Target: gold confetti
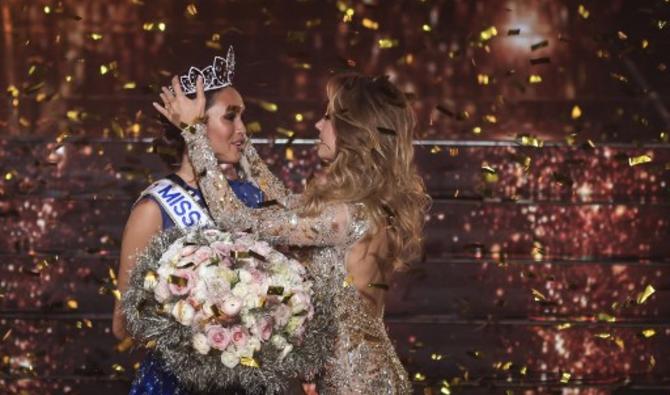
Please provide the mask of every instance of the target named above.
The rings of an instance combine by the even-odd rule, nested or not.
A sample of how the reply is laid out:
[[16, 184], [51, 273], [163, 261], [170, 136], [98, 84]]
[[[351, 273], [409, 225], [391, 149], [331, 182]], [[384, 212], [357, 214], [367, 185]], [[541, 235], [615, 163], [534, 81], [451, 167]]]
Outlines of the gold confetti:
[[78, 309], [78, 302], [74, 299], [68, 299], [66, 303], [67, 307], [72, 310]]
[[366, 28], [373, 30], [377, 30], [379, 26], [380, 25], [376, 22], [368, 18], [364, 18], [362, 21], [362, 25]]
[[431, 26], [427, 24], [423, 24], [422, 26], [422, 30], [425, 32], [430, 32], [432, 30]]
[[590, 14], [590, 13], [586, 8], [584, 5], [580, 4], [578, 7], [578, 12], [581, 17], [587, 20]]
[[657, 25], [659, 29], [660, 30], [664, 29], [667, 24], [667, 20], [659, 20], [657, 24]]
[[348, 287], [352, 285], [354, 280], [352, 275], [348, 275], [343, 282], [343, 287], [347, 288]]
[[45, 6], [44, 5], [43, 10], [45, 14], [50, 14], [51, 12], [51, 8], [49, 6]]
[[597, 320], [603, 322], [616, 322], [616, 317], [613, 316], [607, 313], [602, 312], [597, 314]]
[[649, 43], [649, 41], [645, 39], [644, 38], [641, 42], [641, 46], [644, 50], [645, 49], [648, 47]]
[[11, 336], [13, 329], [11, 328], [7, 330], [0, 341], [4, 342], [6, 340]]
[[487, 122], [492, 124], [496, 124], [497, 123], [497, 119], [495, 115], [488, 114], [484, 116], [484, 120]]
[[277, 112], [278, 110], [278, 106], [277, 104], [261, 100], [258, 104], [265, 110], [269, 112]]
[[498, 181], [498, 175], [495, 169], [487, 165], [483, 165], [481, 168], [481, 171], [485, 181], [488, 183], [493, 183]]
[[283, 135], [284, 135], [290, 138], [294, 136], [295, 134], [296, 133], [292, 130], [281, 127], [277, 127], [276, 130]]
[[436, 154], [442, 151], [441, 147], [440, 147], [436, 145], [432, 147], [430, 151], [432, 155], [433, 154]]
[[478, 74], [477, 76], [477, 80], [480, 85], [488, 85], [489, 83], [489, 79], [490, 79], [489, 75], [485, 74]]
[[643, 337], [648, 338], [652, 337], [656, 335], [656, 331], [653, 329], [646, 329], [641, 332], [641, 333]]
[[534, 84], [541, 83], [542, 81], [542, 76], [533, 74], [529, 76], [529, 83]]
[[603, 339], [609, 339], [611, 336], [611, 334], [609, 333], [597, 333], [593, 336]]
[[103, 75], [107, 74], [109, 71], [109, 69], [107, 65], [100, 65], [100, 74]]
[[520, 371], [520, 374], [525, 376], [527, 373], [527, 366], [523, 366], [522, 368], [521, 366], [519, 373]]
[[483, 41], [487, 41], [494, 37], [498, 34], [497, 30], [495, 26], [492, 26], [480, 32], [480, 39]]
[[165, 31], [166, 29], [166, 24], [164, 22], [160, 22], [159, 24], [158, 22], [158, 29], [161, 31]]
[[628, 39], [628, 37], [624, 32], [620, 31], [618, 31], [617, 34], [618, 38], [622, 40], [624, 40]]
[[560, 324], [557, 327], [558, 330], [563, 330], [568, 329], [572, 327], [572, 324], [568, 322]]
[[566, 384], [569, 382], [571, 375], [571, 374], [567, 372], [563, 372], [561, 375], [560, 383]]
[[482, 133], [482, 128], [478, 126], [474, 126], [472, 130], [473, 134], [478, 135]]
[[649, 297], [655, 293], [655, 288], [651, 285], [647, 285], [644, 291], [638, 294], [636, 300], [637, 304], [643, 304], [647, 301]]
[[571, 118], [573, 119], [577, 119], [581, 117], [582, 116], [582, 112], [581, 108], [577, 105], [576, 105], [572, 108], [571, 113]]
[[441, 384], [440, 391], [441, 394], [446, 395], [451, 395], [451, 392], [449, 383], [445, 380], [443, 380]]
[[74, 110], [70, 110], [66, 112], [66, 114], [67, 118], [73, 121], [79, 121], [81, 120], [79, 111]]
[[425, 381], [426, 377], [425, 375], [419, 372], [416, 372], [414, 376], [414, 380], [420, 382]]
[[104, 37], [101, 34], [97, 33], [91, 33], [90, 36], [94, 41], [98, 41], [102, 39]]
[[539, 291], [535, 289], [531, 289], [534, 301], [538, 302], [545, 301], [546, 301], [546, 297]]
[[517, 136], [517, 140], [520, 144], [524, 146], [538, 147], [543, 147], [544, 141], [534, 136], [525, 134], [522, 134]]
[[186, 7], [186, 11], [188, 15], [193, 16], [195, 16], [198, 12], [196, 4], [191, 3]]
[[262, 128], [260, 123], [256, 121], [252, 122], [250, 122], [250, 123], [246, 125], [246, 131], [249, 133], [257, 133], [261, 132]]
[[287, 147], [285, 151], [285, 159], [289, 161], [293, 161], [294, 159], [294, 153], [292, 148], [291, 147]]
[[116, 299], [117, 301], [121, 301], [121, 294], [119, 290], [118, 289], [114, 289], [113, 291], [112, 289], [112, 294]]
[[122, 373], [125, 372], [125, 368], [122, 365], [118, 364], [113, 364], [112, 367], [113, 370], [118, 373]]
[[346, 23], [351, 22], [353, 18], [354, 13], [355, 13], [354, 9], [350, 8], [348, 8], [345, 10], [345, 14], [343, 17], [342, 21]]
[[134, 343], [132, 337], [128, 336], [119, 342], [115, 347], [116, 351], [120, 352], [124, 352], [130, 349]]
[[132, 82], [128, 82], [123, 85], [123, 89], [129, 90], [131, 89], [135, 89], [136, 87], [136, 83], [131, 81]]
[[243, 366], [251, 367], [256, 368], [260, 368], [260, 366], [258, 362], [254, 358], [250, 357], [243, 357], [241, 358], [240, 359], [240, 364]]
[[380, 39], [378, 40], [378, 44], [381, 49], [385, 49], [392, 48], [398, 46], [398, 40], [387, 38], [383, 38], [385, 39]]
[[544, 249], [541, 243], [540, 242], [536, 240], [537, 241], [533, 241], [533, 245], [531, 251], [531, 255], [535, 261], [540, 261], [543, 259], [544, 253]]
[[613, 339], [614, 343], [622, 350], [624, 350], [625, 346], [624, 340], [618, 337], [617, 337]]
[[629, 166], [634, 166], [646, 163], [652, 162], [653, 159], [652, 156], [645, 154], [633, 157], [629, 157], [628, 160]]
[[148, 22], [143, 24], [143, 29], [146, 31], [152, 31], [154, 28], [154, 23]]
[[443, 359], [443, 355], [441, 354], [436, 353], [432, 353], [431, 355], [431, 359], [437, 361], [439, 361]]
[[297, 112], [294, 116], [294, 119], [298, 122], [302, 122], [304, 120], [304, 116], [302, 114], [298, 113]]

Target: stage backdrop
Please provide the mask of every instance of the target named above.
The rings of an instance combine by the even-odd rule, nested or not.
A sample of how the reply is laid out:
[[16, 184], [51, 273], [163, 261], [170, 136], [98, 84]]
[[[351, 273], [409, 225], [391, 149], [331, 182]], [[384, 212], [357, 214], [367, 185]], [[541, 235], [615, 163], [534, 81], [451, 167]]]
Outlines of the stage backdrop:
[[237, 57], [235, 82], [248, 107], [244, 120], [262, 155], [293, 190], [299, 191], [318, 164], [310, 140], [316, 136], [314, 124], [324, 112], [325, 82], [333, 72], [348, 70], [387, 75], [412, 97], [418, 119], [416, 157], [434, 203], [426, 221], [424, 258], [394, 280], [389, 292], [386, 314], [389, 329], [418, 394], [533, 393], [595, 394], [666, 393], [670, 388], [670, 225], [670, 161], [668, 95], [670, 88], [670, 3], [666, 0], [634, 1], [431, 0], [297, 1], [28, 1], [6, 0], [1, 3], [0, 84], [3, 97], [0, 122], [0, 392], [24, 394], [120, 394], [126, 392], [142, 354], [113, 339], [111, 317], [122, 230], [133, 201], [147, 184], [169, 172], [152, 151], [151, 141], [159, 131], [151, 101], [157, 100], [157, 88], [191, 65], [203, 66], [234, 44]]

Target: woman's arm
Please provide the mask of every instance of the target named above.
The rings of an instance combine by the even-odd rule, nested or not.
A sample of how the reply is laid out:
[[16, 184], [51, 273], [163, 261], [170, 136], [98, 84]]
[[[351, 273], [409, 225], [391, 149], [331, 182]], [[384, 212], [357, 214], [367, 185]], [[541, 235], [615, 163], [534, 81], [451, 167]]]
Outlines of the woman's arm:
[[258, 154], [255, 148], [251, 143], [251, 141], [247, 141], [242, 157], [240, 161], [240, 165], [250, 180], [252, 182], [263, 191], [266, 196], [268, 201], [281, 200], [288, 196], [290, 192], [284, 185], [281, 180], [276, 177], [269, 169], [266, 164]]
[[199, 185], [214, 219], [218, 225], [226, 229], [250, 231], [275, 244], [306, 246], [319, 246], [344, 244], [349, 238], [350, 232], [358, 230], [357, 226], [362, 218], [362, 212], [359, 205], [336, 203], [327, 204], [316, 216], [303, 216], [298, 209], [289, 209], [279, 206], [262, 209], [250, 209], [239, 200], [229, 185], [219, 166], [206, 135], [206, 125], [196, 124], [183, 129], [182, 134], [186, 142], [188, 153], [195, 172], [198, 176]]
[[[132, 210], [125, 227], [122, 239], [121, 249], [120, 264], [118, 275], [118, 288], [122, 296], [127, 289], [129, 279], [131, 272], [135, 266], [137, 254], [143, 251], [149, 243], [152, 237], [162, 229], [162, 219], [160, 209], [157, 203], [150, 199], [144, 199], [137, 204]], [[115, 300], [112, 329], [114, 336], [120, 340], [127, 338], [126, 324], [121, 305], [121, 301]]]

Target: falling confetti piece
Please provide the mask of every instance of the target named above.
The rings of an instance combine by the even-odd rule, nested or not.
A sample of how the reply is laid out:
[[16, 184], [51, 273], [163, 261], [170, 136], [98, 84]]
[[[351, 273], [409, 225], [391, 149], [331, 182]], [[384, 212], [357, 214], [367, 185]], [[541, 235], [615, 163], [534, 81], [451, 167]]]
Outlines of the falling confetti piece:
[[103, 35], [98, 33], [91, 33], [90, 36], [94, 41], [98, 41], [102, 39], [103, 37]]
[[576, 105], [572, 108], [571, 113], [571, 118], [574, 119], [578, 119], [582, 116], [582, 112], [581, 108], [577, 105]]
[[647, 285], [644, 291], [638, 294], [636, 300], [637, 304], [644, 304], [648, 299], [651, 296], [655, 293], [655, 288], [651, 285]]
[[490, 78], [489, 75], [485, 74], [478, 74], [477, 79], [478, 83], [481, 85], [488, 85], [489, 83]]
[[565, 323], [559, 324], [557, 327], [558, 330], [563, 330], [568, 329], [572, 327], [572, 324], [567, 322]]
[[440, 147], [436, 145], [432, 147], [430, 151], [431, 154], [436, 154], [442, 151], [441, 147]]
[[597, 333], [593, 336], [603, 339], [609, 339], [611, 336], [611, 334], [609, 333]]
[[425, 381], [426, 377], [425, 375], [419, 372], [416, 372], [414, 376], [414, 380], [420, 382]]
[[431, 359], [435, 361], [439, 361], [443, 359], [443, 355], [442, 354], [432, 353], [431, 355]]
[[547, 47], [549, 43], [548, 40], [544, 40], [532, 45], [531, 46], [531, 50], [534, 51], [541, 48]]
[[131, 89], [135, 89], [136, 87], [136, 83], [131, 81], [132, 82], [128, 82], [123, 85], [123, 89], [129, 90]]
[[578, 7], [578, 12], [581, 17], [588, 20], [590, 13], [586, 8], [584, 5], [580, 4]]
[[520, 145], [525, 146], [538, 147], [543, 147], [544, 143], [544, 141], [535, 136], [524, 134], [522, 134], [517, 136], [517, 141]]
[[362, 20], [362, 24], [365, 28], [373, 30], [378, 30], [379, 26], [378, 22], [372, 20], [368, 18], [365, 18]]
[[107, 74], [109, 71], [109, 69], [107, 65], [100, 65], [100, 74], [103, 75]]
[[198, 11], [196, 4], [190, 3], [186, 8], [186, 13], [191, 16], [193, 16], [197, 15]]
[[478, 135], [482, 133], [482, 128], [478, 126], [474, 126], [472, 130], [473, 134]]
[[386, 38], [378, 40], [378, 44], [381, 49], [385, 49], [392, 48], [398, 46], [398, 40]]
[[656, 335], [656, 331], [653, 329], [646, 329], [641, 332], [641, 333], [643, 337], [648, 338], [652, 337]]
[[483, 117], [483, 119], [487, 122], [492, 124], [496, 124], [497, 123], [497, 119], [495, 115], [488, 114]]
[[627, 40], [628, 38], [628, 37], [624, 32], [620, 31], [618, 31], [617, 34], [618, 38], [622, 40]]
[[480, 33], [480, 37], [481, 41], [487, 41], [496, 36], [498, 32], [495, 26], [492, 26], [486, 29], [481, 32]]
[[51, 8], [48, 6], [44, 6], [43, 8], [43, 12], [46, 14], [50, 14], [51, 12]]
[[603, 322], [616, 322], [616, 317], [613, 316], [607, 313], [602, 312], [597, 314], [597, 320]]
[[289, 161], [293, 161], [294, 159], [294, 153], [293, 149], [289, 147], [290, 148], [286, 148], [285, 153], [285, 159]]
[[4, 342], [6, 340], [11, 336], [13, 329], [11, 328], [7, 330], [0, 341]]
[[122, 365], [118, 364], [113, 364], [112, 366], [112, 370], [118, 373], [122, 373], [125, 372], [125, 368]]
[[277, 104], [261, 100], [258, 103], [263, 109], [269, 112], [277, 112], [278, 110], [278, 106]]
[[571, 374], [567, 372], [563, 372], [561, 375], [560, 383], [566, 384], [568, 383], [571, 377]]
[[529, 83], [534, 84], [536, 84], [542, 82], [542, 77], [539, 75], [534, 75], [534, 74], [529, 76]]
[[652, 162], [653, 159], [652, 156], [645, 154], [633, 157], [629, 157], [628, 160], [629, 166], [635, 166], [646, 163]]
[[68, 308], [73, 310], [78, 309], [78, 302], [74, 299], [69, 299], [68, 301], [67, 299], [66, 305]]
[[429, 32], [432, 31], [432, 30], [431, 26], [427, 24], [423, 24], [422, 26], [422, 30], [425, 32]]
[[128, 336], [122, 340], [116, 345], [115, 349], [119, 352], [125, 352], [129, 350], [132, 346], [134, 342], [133, 341], [132, 337]]
[[251, 122], [245, 126], [248, 133], [257, 133], [261, 132], [262, 128], [260, 122], [254, 121], [255, 122]]
[[533, 297], [533, 300], [537, 302], [544, 301], [546, 301], [546, 297], [539, 291], [535, 289], [531, 289]]

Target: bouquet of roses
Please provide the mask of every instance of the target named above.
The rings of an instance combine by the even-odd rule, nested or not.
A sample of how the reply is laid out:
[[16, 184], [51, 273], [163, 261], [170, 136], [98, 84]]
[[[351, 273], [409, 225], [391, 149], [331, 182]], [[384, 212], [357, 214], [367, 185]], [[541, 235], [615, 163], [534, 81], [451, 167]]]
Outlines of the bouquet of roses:
[[289, 377], [308, 377], [323, 361], [316, 353], [323, 353], [327, 346], [322, 336], [305, 336], [308, 328], [329, 327], [323, 317], [315, 320], [314, 283], [301, 263], [286, 256], [248, 234], [223, 232], [216, 229], [201, 229], [176, 237], [158, 239], [140, 259], [131, 277], [131, 286], [123, 301], [130, 331], [136, 339], [155, 347], [166, 364], [184, 384], [197, 390], [240, 384], [250, 391], [281, 389]]

